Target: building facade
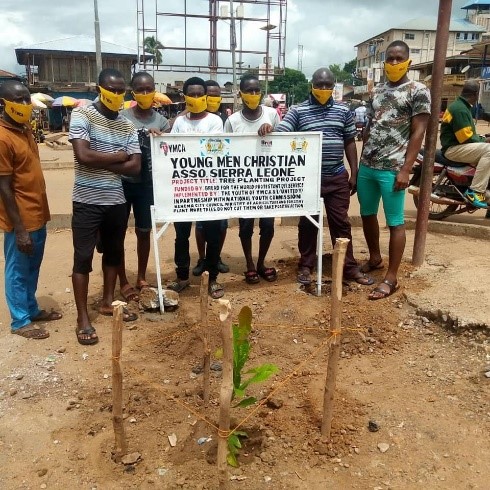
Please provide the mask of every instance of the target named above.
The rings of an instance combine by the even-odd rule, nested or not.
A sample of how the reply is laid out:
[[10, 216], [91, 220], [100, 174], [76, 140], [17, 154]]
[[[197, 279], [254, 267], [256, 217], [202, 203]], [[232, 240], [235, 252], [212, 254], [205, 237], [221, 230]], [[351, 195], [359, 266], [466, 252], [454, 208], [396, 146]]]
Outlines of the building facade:
[[[383, 80], [383, 66], [386, 50], [389, 44], [395, 40], [401, 40], [407, 43], [410, 48], [410, 57], [412, 61], [412, 68], [409, 76], [415, 80], [419, 80], [419, 72], [416, 68], [417, 65], [433, 61], [435, 46], [437, 19], [424, 17], [422, 18], [414, 19], [378, 34], [356, 45], [357, 49], [357, 74], [365, 83], [361, 86], [355, 87], [355, 93], [360, 96], [367, 95], [370, 89], [377, 83]], [[446, 57], [458, 56], [462, 51], [470, 49], [472, 45], [478, 42], [486, 31], [485, 27], [473, 23], [466, 19], [451, 19], [448, 46]]]

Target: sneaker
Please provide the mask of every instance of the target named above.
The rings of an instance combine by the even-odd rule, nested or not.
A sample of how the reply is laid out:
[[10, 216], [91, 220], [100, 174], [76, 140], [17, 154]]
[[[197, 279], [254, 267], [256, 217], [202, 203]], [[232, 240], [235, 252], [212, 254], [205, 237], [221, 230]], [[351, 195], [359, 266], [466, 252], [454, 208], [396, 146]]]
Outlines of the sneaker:
[[220, 273], [228, 273], [230, 269], [228, 265], [223, 262], [222, 261], [220, 257], [218, 264], [218, 269]]
[[192, 269], [192, 274], [195, 276], [201, 276], [205, 270], [205, 264], [204, 259], [199, 259], [196, 266]]
[[465, 193], [464, 195], [467, 200], [475, 207], [482, 208], [488, 208], [487, 204], [485, 200], [485, 195], [486, 194], [477, 192], [469, 188]]

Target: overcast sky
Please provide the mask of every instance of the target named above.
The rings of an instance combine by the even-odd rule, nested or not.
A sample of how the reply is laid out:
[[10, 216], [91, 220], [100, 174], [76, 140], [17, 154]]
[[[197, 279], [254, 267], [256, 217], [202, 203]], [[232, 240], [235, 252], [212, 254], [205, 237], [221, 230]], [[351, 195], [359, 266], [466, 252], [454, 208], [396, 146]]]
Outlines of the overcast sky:
[[[316, 68], [334, 63], [342, 64], [356, 57], [355, 44], [413, 18], [424, 16], [437, 16], [438, 0], [288, 0], [288, 9], [286, 52], [286, 67], [298, 68], [298, 44], [303, 45], [303, 71], [309, 77]], [[0, 20], [0, 69], [22, 74], [25, 69], [16, 64], [14, 48], [40, 42], [68, 37], [81, 34], [93, 35], [93, 0], [62, 1], [48, 0], [2, 0]], [[136, 49], [137, 43], [136, 0], [98, 0], [102, 39]], [[158, 36], [164, 45], [183, 45], [183, 22], [175, 18], [158, 17]], [[266, 33], [258, 29], [257, 23], [243, 23], [243, 49], [265, 50]], [[193, 21], [188, 26], [188, 41], [190, 45], [203, 47], [208, 46], [208, 22], [202, 21]], [[218, 37], [219, 47], [229, 47], [229, 25], [220, 19], [218, 23]], [[185, 0], [158, 0], [158, 11], [179, 10]], [[147, 27], [155, 23], [155, 0], [145, 0]], [[466, 11], [460, 9], [469, 0], [453, 0], [452, 17], [463, 18]], [[206, 13], [208, 1], [204, 0], [187, 0], [188, 5], [197, 12]], [[164, 53], [164, 59], [172, 63], [182, 62], [182, 52]], [[207, 64], [207, 53], [196, 53], [187, 58], [197, 64]], [[255, 15], [262, 16], [262, 12], [252, 11], [250, 6], [245, 6], [245, 16]], [[220, 63], [228, 65], [229, 54], [220, 54]], [[245, 60], [245, 65], [260, 62], [250, 58]], [[271, 41], [271, 56], [276, 48]], [[278, 23], [273, 17], [271, 23]]]

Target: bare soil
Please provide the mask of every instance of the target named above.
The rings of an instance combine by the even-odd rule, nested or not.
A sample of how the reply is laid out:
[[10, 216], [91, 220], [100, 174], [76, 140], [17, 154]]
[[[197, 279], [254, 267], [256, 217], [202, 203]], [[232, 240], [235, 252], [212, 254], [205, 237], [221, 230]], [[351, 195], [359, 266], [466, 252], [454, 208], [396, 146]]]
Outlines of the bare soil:
[[[281, 368], [271, 381], [250, 390], [258, 399], [277, 389], [270, 403], [258, 409], [241, 427], [249, 436], [239, 457], [240, 468], [230, 470], [232, 489], [308, 489], [341, 488], [364, 489], [489, 489], [490, 476], [490, 380], [483, 373], [490, 370], [490, 350], [487, 328], [459, 330], [457, 334], [415, 314], [417, 305], [448, 311], [455, 316], [488, 325], [490, 294], [486, 283], [489, 242], [429, 234], [427, 243], [428, 263], [416, 272], [408, 262], [402, 263], [399, 292], [384, 301], [367, 301], [368, 288], [353, 284], [344, 286], [342, 350], [336, 396], [332, 438], [322, 441], [320, 431], [330, 309], [329, 281], [331, 270], [327, 247], [323, 274], [326, 286], [320, 299], [296, 284], [296, 227], [277, 226], [269, 262], [279, 270], [278, 282], [247, 285], [243, 279], [244, 262], [235, 228], [230, 228], [223, 255], [232, 272], [220, 276], [232, 305], [234, 319], [243, 305], [251, 306], [254, 318], [250, 367], [269, 361]], [[95, 258], [90, 287], [93, 322], [101, 338], [98, 346], [79, 346], [74, 335], [76, 317], [70, 275], [72, 255], [70, 231], [50, 232], [39, 288], [40, 305], [62, 309], [65, 318], [48, 326], [52, 337], [43, 341], [28, 341], [9, 333], [9, 317], [4, 301], [0, 306], [0, 466], [0, 488], [174, 489], [217, 489], [216, 454], [220, 361], [213, 359], [211, 403], [207, 410], [202, 406], [202, 342], [200, 338], [199, 279], [194, 277], [192, 287], [182, 293], [178, 310], [162, 315], [142, 311], [138, 321], [126, 324], [123, 335], [124, 409], [129, 451], [142, 455], [134, 464], [117, 464], [110, 458], [114, 443], [111, 414], [111, 319], [96, 314], [101, 289], [100, 258]], [[165, 280], [173, 279], [172, 265], [173, 231], [161, 240]], [[213, 353], [220, 345], [218, 305], [210, 300], [210, 333]], [[135, 235], [130, 231], [127, 244], [130, 278], [135, 278]], [[357, 259], [366, 260], [361, 230], [353, 230]], [[232, 409], [233, 427], [244, 419], [253, 409]], [[411, 252], [413, 233], [408, 233], [407, 255]], [[170, 445], [168, 435], [176, 434], [176, 447]], [[379, 430], [371, 433], [367, 426], [374, 421]], [[150, 266], [149, 280], [155, 282], [154, 265]], [[382, 231], [384, 251], [387, 245], [387, 231]], [[382, 271], [375, 271], [376, 279], [382, 279]], [[198, 438], [211, 438], [199, 446]]]

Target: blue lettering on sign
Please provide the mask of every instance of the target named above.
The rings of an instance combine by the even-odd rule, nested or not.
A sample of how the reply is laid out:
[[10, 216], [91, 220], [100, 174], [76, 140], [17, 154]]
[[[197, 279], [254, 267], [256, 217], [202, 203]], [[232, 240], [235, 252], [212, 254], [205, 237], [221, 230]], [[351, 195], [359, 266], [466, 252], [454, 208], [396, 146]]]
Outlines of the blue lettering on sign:
[[490, 78], [490, 66], [486, 67], [482, 67], [481, 70], [481, 78], [487, 79]]

